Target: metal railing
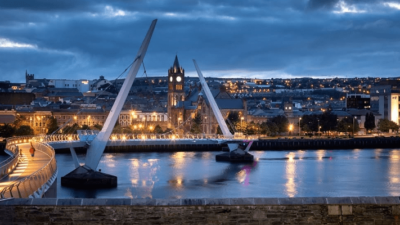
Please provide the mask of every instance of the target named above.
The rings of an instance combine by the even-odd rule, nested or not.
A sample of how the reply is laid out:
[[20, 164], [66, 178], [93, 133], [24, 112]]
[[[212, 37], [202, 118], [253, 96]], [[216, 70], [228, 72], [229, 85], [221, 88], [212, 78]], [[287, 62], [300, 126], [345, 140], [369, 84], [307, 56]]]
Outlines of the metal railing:
[[8, 153], [10, 156], [10, 157], [0, 163], [0, 179], [8, 175], [15, 169], [19, 162], [20, 158], [20, 151], [17, 145], [13, 144], [12, 144], [10, 140], [15, 138], [8, 138], [7, 140], [6, 138], [7, 143], [4, 151]]
[[58, 172], [54, 149], [48, 144], [46, 143], [37, 142], [33, 141], [32, 143], [36, 151], [40, 151], [45, 154], [50, 158], [48, 163], [47, 163], [41, 168], [27, 177], [14, 183], [10, 185], [5, 187], [0, 193], [0, 198], [38, 198], [42, 197], [44, 193], [48, 190], [55, 180]]
[[20, 151], [17, 145], [17, 144], [28, 143], [32, 141], [33, 140], [33, 136], [22, 136], [18, 137], [14, 137], [8, 138], [6, 140], [6, 145], [5, 150], [9, 155], [10, 153], [10, 157], [0, 163], [0, 178], [2, 178], [7, 175], [8, 175], [15, 169], [19, 162], [21, 157]]
[[[122, 140], [151, 140], [158, 139], [163, 140], [167, 139], [172, 140], [177, 140], [177, 139], [181, 140], [202, 139], [213, 139], [223, 140], [246, 139], [257, 139], [260, 137], [256, 135], [246, 135], [236, 136], [233, 138], [227, 138], [222, 135], [212, 134], [185, 134], [181, 135], [175, 134], [153, 134], [113, 134], [109, 137], [111, 141]], [[48, 135], [36, 138], [36, 140], [46, 142], [58, 142], [79, 141], [87, 141], [81, 138], [85, 136], [85, 135], [69, 134], [58, 134], [54, 135]], [[94, 136], [92, 135], [87, 135], [88, 136]]]

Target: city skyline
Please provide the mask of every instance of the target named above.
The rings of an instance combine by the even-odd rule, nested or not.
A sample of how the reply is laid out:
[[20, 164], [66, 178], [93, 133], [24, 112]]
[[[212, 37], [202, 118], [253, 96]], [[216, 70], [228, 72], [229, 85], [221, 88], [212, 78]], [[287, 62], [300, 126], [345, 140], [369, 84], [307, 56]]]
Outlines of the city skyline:
[[[129, 3], [122, 1], [105, 2], [79, 1], [72, 3], [64, 1], [0, 1], [0, 14], [2, 18], [0, 25], [0, 75], [2, 79], [17, 82], [23, 82], [25, 70], [35, 74], [37, 78], [72, 79], [95, 79], [102, 75], [111, 80], [116, 78], [132, 61], [145, 31], [152, 19], [159, 18], [159, 23], [144, 61], [148, 76], [167, 76], [167, 70], [172, 64], [176, 53], [188, 76], [197, 76], [191, 60], [195, 58], [207, 77], [278, 78], [313, 77], [321, 78], [338, 77], [396, 77], [399, 73], [398, 64], [400, 60], [399, 45], [396, 35], [399, 31], [400, 5], [399, 1], [307, 0], [268, 1], [264, 2], [251, 1], [246, 3], [239, 1], [194, 1], [190, 2], [175, 0], [159, 2], [143, 1]], [[138, 75], [143, 76], [142, 68]]]

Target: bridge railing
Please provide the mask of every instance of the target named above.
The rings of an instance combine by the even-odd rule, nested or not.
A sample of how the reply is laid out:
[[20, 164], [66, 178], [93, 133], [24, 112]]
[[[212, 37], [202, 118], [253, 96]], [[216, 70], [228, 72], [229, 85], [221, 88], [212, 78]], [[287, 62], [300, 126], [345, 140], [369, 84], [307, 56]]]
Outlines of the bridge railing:
[[21, 157], [20, 150], [17, 145], [17, 144], [28, 143], [32, 141], [33, 136], [22, 136], [18, 137], [11, 137], [6, 139], [6, 143], [5, 150], [9, 155], [10, 153], [10, 157], [0, 163], [0, 178], [2, 178], [7, 175], [8, 175], [13, 172], [14, 168], [15, 169], [19, 162]]
[[111, 140], [129, 140], [140, 139], [144, 140], [149, 139], [173, 139], [171, 140], [178, 139], [189, 139], [187, 140], [194, 139], [224, 139], [228, 140], [239, 139], [258, 139], [258, 135], [243, 135], [238, 137], [232, 138], [227, 138], [222, 135], [214, 134], [185, 134], [181, 135], [175, 134], [112, 134], [110, 137]]
[[[145, 134], [113, 134], [109, 137], [111, 141], [122, 140], [143, 140], [156, 139], [163, 140], [168, 139], [173, 140], [178, 139], [182, 140], [183, 139], [222, 139], [231, 140], [234, 138], [227, 138], [222, 135], [214, 134], [185, 134], [181, 135], [177, 134], [161, 134], [147, 133]], [[81, 139], [86, 135], [70, 134], [56, 134], [54, 135], [47, 135], [35, 137], [35, 140], [43, 142], [58, 142], [79, 141], [87, 141]], [[241, 135], [243, 136], [238, 136], [233, 139], [241, 139], [258, 139], [258, 135]], [[93, 135], [87, 135], [89, 136], [93, 138]]]
[[[158, 139], [172, 139], [170, 140], [179, 139], [223, 139], [230, 140], [234, 138], [227, 138], [222, 135], [218, 134], [185, 134], [181, 135], [177, 134], [156, 134], [148, 133], [146, 134], [111, 134], [110, 139], [111, 141], [118, 140], [135, 140]], [[36, 141], [47, 142], [51, 142], [74, 141], [86, 141], [81, 139], [86, 135], [70, 134], [56, 134], [52, 135], [47, 135], [34, 137]], [[235, 137], [236, 140], [238, 138], [243, 139], [258, 139], [258, 135], [243, 135], [241, 136]], [[87, 135], [92, 137], [94, 135]]]
[[41, 168], [27, 177], [14, 183], [10, 185], [5, 187], [0, 193], [0, 198], [38, 198], [42, 197], [44, 193], [48, 190], [57, 177], [57, 171], [58, 173], [57, 165], [55, 157], [55, 151], [49, 144], [41, 142], [31, 142], [36, 150], [36, 151], [40, 151], [49, 157], [49, 161]]

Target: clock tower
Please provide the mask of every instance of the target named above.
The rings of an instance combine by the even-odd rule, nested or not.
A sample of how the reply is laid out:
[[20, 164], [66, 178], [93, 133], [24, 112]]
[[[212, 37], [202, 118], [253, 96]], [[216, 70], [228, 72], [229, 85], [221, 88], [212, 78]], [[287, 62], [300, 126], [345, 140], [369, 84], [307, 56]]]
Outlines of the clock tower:
[[179, 118], [173, 118], [172, 111], [171, 109], [175, 107], [179, 101], [185, 101], [184, 82], [184, 76], [185, 72], [183, 68], [179, 66], [179, 62], [177, 57], [176, 55], [175, 60], [173, 65], [168, 71], [168, 111], [169, 121], [170, 123], [174, 122], [179, 121]]

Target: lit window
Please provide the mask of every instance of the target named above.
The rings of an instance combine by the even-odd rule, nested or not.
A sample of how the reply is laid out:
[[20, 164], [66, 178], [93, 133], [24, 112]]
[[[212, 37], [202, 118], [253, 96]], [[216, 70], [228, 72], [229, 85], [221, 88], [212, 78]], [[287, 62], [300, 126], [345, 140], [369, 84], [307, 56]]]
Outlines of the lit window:
[[176, 90], [182, 90], [182, 86], [183, 85], [180, 84], [176, 85]]

